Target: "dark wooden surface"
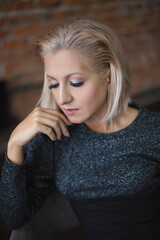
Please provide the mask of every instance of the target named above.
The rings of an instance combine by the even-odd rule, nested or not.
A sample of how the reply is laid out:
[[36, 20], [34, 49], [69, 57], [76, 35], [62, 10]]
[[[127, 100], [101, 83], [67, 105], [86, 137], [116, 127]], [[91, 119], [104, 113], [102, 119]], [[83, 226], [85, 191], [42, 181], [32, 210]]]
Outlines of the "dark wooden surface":
[[[84, 234], [80, 226], [79, 226], [63, 231], [64, 232], [60, 233], [55, 236], [54, 236], [49, 240], [76, 240], [74, 239], [79, 240], [84, 240], [85, 238], [84, 239]], [[0, 219], [1, 224], [0, 222], [0, 239], [3, 240], [8, 240], [10, 239], [11, 231], [6, 228], [3, 224], [1, 220]], [[47, 238], [46, 240], [48, 240]]]
[[[85, 238], [84, 239], [84, 234], [81, 227], [79, 226], [72, 228], [61, 233], [56, 235], [54, 238], [53, 236], [53, 240], [84, 240]], [[51, 238], [50, 240], [52, 240]]]
[[8, 230], [4, 224], [0, 216], [0, 239], [3, 240], [9, 240], [10, 239], [11, 231], [12, 230]]

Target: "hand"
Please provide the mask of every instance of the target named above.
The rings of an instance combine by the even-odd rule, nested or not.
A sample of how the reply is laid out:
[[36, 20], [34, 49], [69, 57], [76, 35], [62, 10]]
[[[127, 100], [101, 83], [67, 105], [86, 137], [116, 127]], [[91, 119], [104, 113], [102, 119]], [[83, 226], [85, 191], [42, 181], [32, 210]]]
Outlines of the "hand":
[[19, 146], [23, 146], [30, 142], [32, 138], [40, 132], [45, 134], [53, 140], [60, 139], [61, 139], [62, 134], [69, 137], [69, 133], [67, 129], [66, 125], [71, 125], [72, 123], [61, 113], [57, 110], [36, 107], [14, 130], [11, 135], [10, 140], [14, 140], [15, 143]]
[[57, 110], [37, 107], [15, 128], [10, 137], [8, 144], [7, 154], [9, 159], [13, 162], [19, 164], [23, 162], [23, 146], [30, 142], [33, 138], [33, 137], [39, 133], [43, 133], [47, 135], [53, 140], [61, 139], [62, 134], [68, 137], [69, 137], [69, 133], [67, 129], [66, 125], [71, 125], [72, 123], [68, 120], [66, 116], [65, 116]]

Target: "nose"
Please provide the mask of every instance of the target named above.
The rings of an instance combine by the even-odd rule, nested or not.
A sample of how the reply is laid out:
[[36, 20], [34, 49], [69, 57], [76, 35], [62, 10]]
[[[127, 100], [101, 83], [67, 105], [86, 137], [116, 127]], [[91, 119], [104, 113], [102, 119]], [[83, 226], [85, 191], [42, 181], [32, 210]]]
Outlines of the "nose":
[[63, 105], [72, 101], [72, 96], [70, 92], [65, 85], [61, 85], [60, 87], [59, 85], [59, 96], [58, 97], [59, 105]]

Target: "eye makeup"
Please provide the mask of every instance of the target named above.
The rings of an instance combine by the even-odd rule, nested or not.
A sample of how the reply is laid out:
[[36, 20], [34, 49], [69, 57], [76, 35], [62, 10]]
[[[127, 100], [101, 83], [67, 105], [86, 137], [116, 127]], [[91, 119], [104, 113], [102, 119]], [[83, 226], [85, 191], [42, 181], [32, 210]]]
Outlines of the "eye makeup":
[[[76, 83], [70, 82], [70, 85], [74, 87], [79, 87], [83, 85], [83, 82], [78, 82]], [[49, 90], [50, 89], [58, 87], [59, 83], [55, 83], [57, 84], [52, 84], [49, 86]]]
[[[75, 87], [79, 87], [83, 85], [84, 83], [84, 81], [80, 79], [79, 80], [79, 76], [76, 80], [76, 77], [74, 80], [74, 78], [67, 82], [71, 83], [70, 84], [70, 86]], [[55, 78], [49, 75], [46, 75], [48, 80], [51, 84], [50, 83], [49, 89], [55, 88], [59, 86], [59, 84]], [[74, 72], [76, 73], [72, 73], [66, 76], [65, 79], [68, 80], [70, 80], [68, 79], [73, 77], [72, 76], [77, 74], [81, 74], [83, 73]]]
[[[85, 83], [82, 81], [70, 81], [70, 85], [74, 87], [79, 87], [83, 85]], [[59, 83], [54, 83], [56, 84], [51, 84], [49, 87], [49, 89], [55, 88], [58, 87]], [[51, 82], [52, 83], [52, 81], [48, 81]]]
[[56, 84], [52, 84], [49, 86], [49, 90], [50, 89], [58, 87], [59, 84], [57, 83]]
[[70, 85], [74, 87], [78, 87], [83, 85], [83, 84], [82, 80], [81, 82], [73, 82], [75, 81], [72, 82], [71, 80]]

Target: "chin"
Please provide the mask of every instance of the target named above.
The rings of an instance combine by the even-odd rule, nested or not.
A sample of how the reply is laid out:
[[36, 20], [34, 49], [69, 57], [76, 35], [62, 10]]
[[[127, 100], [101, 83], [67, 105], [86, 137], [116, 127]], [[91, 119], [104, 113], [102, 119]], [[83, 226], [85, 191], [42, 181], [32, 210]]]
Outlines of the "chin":
[[70, 119], [70, 123], [71, 122], [74, 124], [80, 124], [84, 122], [84, 121], [73, 120], [71, 121]]
[[75, 119], [71, 117], [69, 118], [68, 116], [69, 121], [74, 124], [79, 124], [84, 122], [86, 120], [82, 119], [77, 118], [77, 120], [75, 117]]

